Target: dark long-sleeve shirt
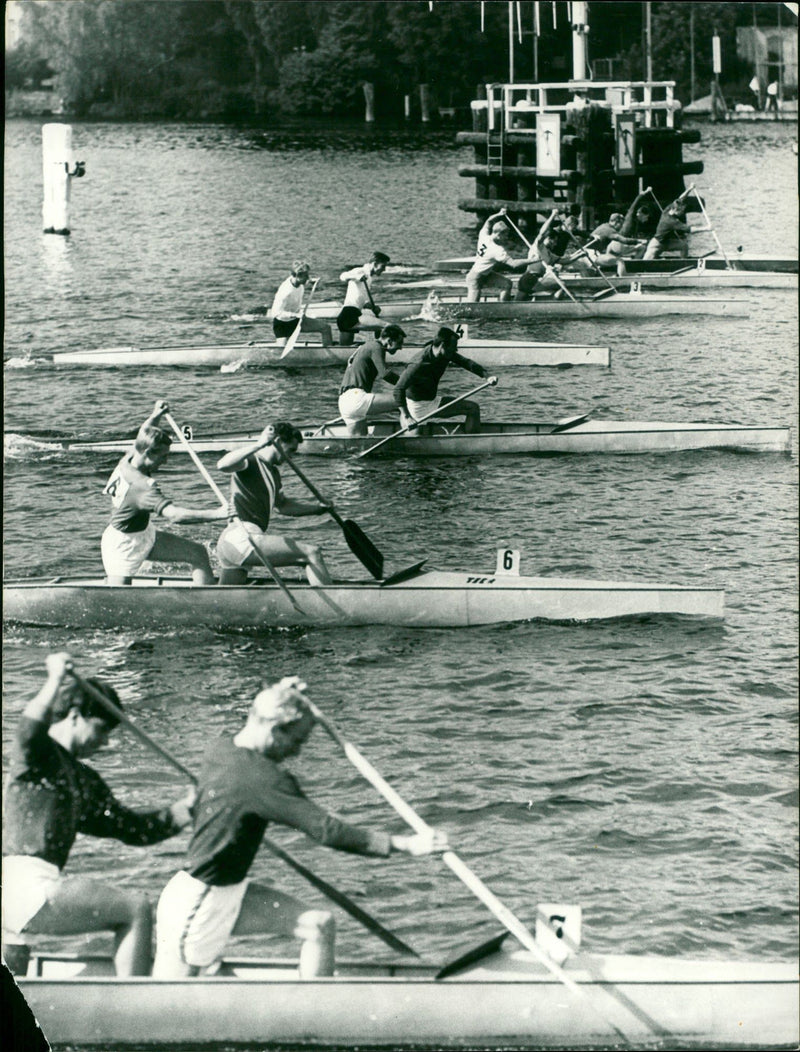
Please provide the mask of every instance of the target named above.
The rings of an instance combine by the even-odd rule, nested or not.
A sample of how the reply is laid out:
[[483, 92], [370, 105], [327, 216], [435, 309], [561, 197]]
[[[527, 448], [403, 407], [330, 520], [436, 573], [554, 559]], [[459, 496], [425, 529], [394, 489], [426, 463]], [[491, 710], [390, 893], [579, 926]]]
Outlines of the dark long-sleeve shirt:
[[690, 233], [693, 228], [668, 211], [664, 211], [659, 221], [656, 229], [655, 238], [660, 241], [668, 240], [674, 237], [684, 237]]
[[195, 878], [212, 885], [231, 885], [244, 879], [258, 850], [269, 822], [275, 822], [301, 830], [320, 844], [355, 854], [387, 856], [390, 852], [390, 839], [388, 834], [350, 825], [334, 817], [306, 798], [294, 777], [272, 760], [252, 750], [236, 746], [230, 739], [219, 739], [210, 746], [204, 758], [199, 777], [199, 794], [194, 810], [194, 828], [185, 868]]
[[489, 375], [481, 365], [457, 353], [435, 356], [432, 350], [432, 345], [428, 344], [406, 367], [394, 388], [394, 398], [397, 405], [405, 409], [407, 397], [420, 402], [433, 400], [437, 395], [439, 381], [449, 365], [456, 365], [483, 378]]
[[77, 833], [116, 839], [131, 845], [143, 846], [159, 842], [180, 832], [168, 809], [149, 812], [136, 812], [120, 804], [100, 775], [84, 763], [76, 759], [49, 735], [47, 723], [23, 716], [20, 720], [5, 795], [3, 855], [35, 855], [61, 869], [65, 865]]
[[377, 379], [383, 379], [392, 384], [396, 383], [398, 374], [386, 368], [385, 349], [377, 340], [373, 339], [367, 341], [350, 356], [341, 384], [340, 393], [352, 388], [358, 388], [370, 394]]

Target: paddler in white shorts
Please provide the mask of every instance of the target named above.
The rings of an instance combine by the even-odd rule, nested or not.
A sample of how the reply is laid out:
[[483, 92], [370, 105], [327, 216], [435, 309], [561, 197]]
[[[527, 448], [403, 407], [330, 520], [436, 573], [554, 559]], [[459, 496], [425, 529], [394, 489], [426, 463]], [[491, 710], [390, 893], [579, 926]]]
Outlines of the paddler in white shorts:
[[288, 537], [267, 532], [273, 508], [282, 514], [293, 517], [320, 515], [329, 511], [330, 504], [303, 502], [287, 497], [284, 493], [278, 467], [283, 461], [283, 453], [293, 456], [302, 440], [302, 433], [289, 422], [283, 421], [266, 427], [257, 440], [228, 452], [217, 463], [218, 469], [231, 475], [231, 501], [233, 518], [220, 536], [216, 551], [222, 568], [226, 570], [263, 565], [259, 551], [272, 567], [304, 566], [309, 583], [316, 586], [330, 584], [332, 579], [319, 546]]
[[159, 426], [161, 417], [170, 410], [167, 401], [157, 401], [153, 411], [140, 429], [131, 451], [122, 458], [107, 482], [103, 492], [112, 498], [112, 517], [101, 539], [101, 552], [108, 585], [129, 584], [144, 562], [153, 560], [191, 564], [193, 583], [201, 585], [214, 584], [214, 578], [207, 550], [202, 544], [156, 528], [150, 518], [157, 514], [171, 523], [180, 524], [219, 521], [229, 517], [228, 505], [207, 510], [193, 509], [177, 505], [162, 493], [151, 477], [164, 463], [169, 453], [171, 435]]
[[506, 247], [511, 238], [511, 230], [503, 217], [508, 213], [505, 208], [487, 219], [479, 233], [475, 261], [466, 276], [467, 302], [477, 302], [484, 290], [491, 290], [499, 293], [499, 299], [504, 302], [510, 299], [512, 288], [510, 280], [503, 276], [502, 271], [524, 271], [528, 265], [528, 260], [513, 259]]
[[480, 430], [480, 405], [470, 400], [461, 400], [451, 407], [440, 403], [444, 400], [438, 394], [439, 381], [449, 365], [456, 365], [489, 381], [494, 386], [497, 382], [496, 377], [490, 376], [485, 368], [457, 352], [458, 334], [450, 328], [442, 327], [438, 331], [434, 339], [425, 345], [422, 352], [408, 364], [394, 388], [395, 403], [399, 408], [402, 426], [406, 428], [414, 428], [423, 417], [435, 412], [437, 417], [465, 416], [464, 433], [474, 433]]

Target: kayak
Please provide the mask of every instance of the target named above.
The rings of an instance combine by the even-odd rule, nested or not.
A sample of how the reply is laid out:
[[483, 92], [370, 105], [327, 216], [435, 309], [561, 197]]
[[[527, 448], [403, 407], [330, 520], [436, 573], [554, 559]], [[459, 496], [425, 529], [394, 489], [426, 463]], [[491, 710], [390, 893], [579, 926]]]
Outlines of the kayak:
[[[707, 449], [726, 449], [756, 452], [791, 452], [791, 427], [722, 424], [592, 420], [583, 415], [568, 419], [533, 422], [482, 422], [480, 432], [464, 434], [463, 423], [433, 420], [384, 443], [375, 455], [396, 456], [477, 456], [497, 454], [550, 455], [572, 453], [613, 454], [667, 452]], [[371, 421], [366, 437], [348, 437], [342, 424], [323, 424], [300, 427], [303, 438], [297, 452], [302, 455], [358, 455], [401, 430], [398, 418]], [[122, 454], [131, 447], [134, 435], [103, 439], [69, 440], [46, 434], [16, 435], [8, 433], [5, 440], [27, 441], [47, 451]], [[221, 453], [256, 441], [259, 432], [220, 433], [213, 435], [195, 434], [189, 425], [184, 425], [183, 431], [197, 453]], [[184, 445], [174, 442], [171, 451], [175, 454], [186, 453]]]
[[[665, 256], [651, 260], [624, 259], [627, 274], [667, 273], [686, 267], [703, 267], [708, 270], [719, 271], [734, 269], [748, 273], [798, 274], [798, 260], [794, 259], [764, 255], [746, 256], [736, 253], [728, 255], [728, 262], [722, 255], [704, 256], [689, 256], [682, 258], [678, 256]], [[440, 260], [433, 262], [431, 270], [436, 271], [452, 272], [467, 271], [473, 266], [475, 255]], [[616, 263], [608, 268], [611, 274], [616, 270]]]
[[249, 1047], [253, 1048], [516, 1049], [795, 1049], [798, 1041], [798, 974], [793, 964], [769, 961], [723, 961], [584, 952], [579, 936], [570, 938], [570, 951], [543, 938], [542, 909], [552, 914], [551, 924], [571, 919], [577, 907], [543, 903], [537, 914], [535, 941], [560, 967], [562, 980], [505, 932], [441, 964], [399, 958], [338, 961], [334, 977], [298, 980], [296, 959], [224, 958], [215, 974], [186, 979], [116, 978], [110, 957], [45, 953], [32, 954], [25, 974], [16, 977], [19, 988], [53, 1049], [165, 1049]]
[[[545, 319], [638, 318], [697, 314], [736, 317], [747, 317], [749, 313], [748, 301], [706, 296], [657, 295], [638, 292], [616, 293], [605, 298], [574, 300], [568, 297], [542, 296], [526, 302], [502, 301], [493, 297], [471, 303], [457, 296], [438, 296], [434, 288], [424, 300], [382, 301], [380, 321], [421, 318], [500, 319]], [[320, 319], [332, 319], [338, 316], [342, 305], [337, 301], [325, 301], [309, 306], [308, 315]], [[233, 314], [230, 321], [253, 323], [266, 322], [270, 317], [265, 314]], [[371, 324], [379, 324], [378, 320], [365, 311], [364, 318]]]
[[[346, 347], [335, 345], [325, 348], [316, 340], [299, 340], [287, 356], [282, 357], [284, 347], [272, 342], [260, 343], [139, 347], [135, 346], [119, 346], [54, 353], [52, 357], [54, 365], [107, 367], [138, 366], [178, 366], [191, 367], [214, 366], [241, 367], [338, 367], [343, 369], [357, 345]], [[518, 340], [483, 340], [464, 337], [459, 341], [459, 349], [468, 356], [477, 355], [487, 367], [508, 366], [554, 366], [583, 365], [610, 366], [610, 353], [607, 347], [569, 343], [554, 343]], [[399, 352], [387, 358], [388, 362], [407, 363], [423, 349], [421, 344], [407, 344]]]
[[244, 584], [194, 585], [190, 577], [136, 576], [130, 585], [108, 585], [103, 577], [22, 578], [3, 582], [3, 620], [31, 625], [85, 628], [203, 626], [218, 629], [268, 629], [290, 625], [346, 626], [389, 625], [423, 628], [465, 627], [542, 619], [568, 622], [666, 614], [724, 618], [724, 591], [715, 588], [652, 583], [523, 576], [518, 573], [519, 554], [500, 550], [495, 572], [423, 571], [424, 561], [379, 581], [339, 581], [315, 588], [303, 580], [287, 580], [288, 594], [269, 578], [257, 577]]

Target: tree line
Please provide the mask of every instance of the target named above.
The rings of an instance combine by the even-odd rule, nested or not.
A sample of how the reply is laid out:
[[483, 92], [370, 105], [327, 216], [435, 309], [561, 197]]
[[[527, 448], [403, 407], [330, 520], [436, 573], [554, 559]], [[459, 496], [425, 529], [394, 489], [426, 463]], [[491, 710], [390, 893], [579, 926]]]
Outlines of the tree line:
[[[418, 103], [417, 86], [427, 83], [435, 105], [467, 107], [480, 83], [508, 81], [508, 4], [503, 0], [473, 0], [294, 0], [50, 0], [24, 0], [18, 44], [6, 56], [6, 89], [34, 86], [50, 75], [66, 112], [76, 117], [212, 118], [270, 121], [277, 114], [301, 117], [364, 117], [363, 83], [373, 83], [378, 120], [402, 117], [406, 95]], [[750, 74], [735, 61], [735, 29], [748, 5], [733, 3], [655, 2], [651, 5], [653, 77], [677, 82], [677, 97], [689, 101], [690, 57], [689, 9], [694, 7], [695, 75], [704, 95], [711, 78], [711, 35], [720, 33], [728, 80], [747, 82]], [[544, 0], [538, 5], [540, 36], [534, 37], [535, 4], [525, 0], [518, 6], [524, 35], [521, 44], [515, 36], [515, 80], [563, 81], [571, 77], [571, 36], [566, 3]], [[590, 3], [589, 58], [614, 57], [614, 79], [644, 79], [643, 3]]]

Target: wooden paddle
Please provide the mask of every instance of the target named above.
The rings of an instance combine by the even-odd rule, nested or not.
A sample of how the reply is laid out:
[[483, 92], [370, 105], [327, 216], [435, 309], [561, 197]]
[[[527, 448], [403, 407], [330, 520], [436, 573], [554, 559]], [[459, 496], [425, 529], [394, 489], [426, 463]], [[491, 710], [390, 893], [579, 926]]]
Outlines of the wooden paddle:
[[[442, 853], [442, 860], [468, 888], [518, 940], [536, 958], [595, 1014], [599, 1014], [589, 1000], [586, 994], [539, 945], [530, 931], [494, 894], [466, 864], [451, 849]], [[306, 697], [306, 702], [315, 719], [331, 738], [344, 752], [346, 756], [363, 777], [370, 782], [412, 829], [421, 834], [430, 833], [432, 829], [383, 778], [380, 774], [352, 744], [346, 740], [315, 704]], [[623, 1039], [628, 1040], [619, 1027], [604, 1018], [604, 1025], [612, 1027]]]
[[[222, 504], [227, 507], [229, 503], [220, 489], [175, 421], [169, 413], [163, 414], [173, 431], [184, 446], [202, 475]], [[250, 546], [275, 582], [299, 614], [306, 616], [299, 604], [273, 566], [256, 545], [248, 533], [247, 536]]]
[[276, 441], [275, 445], [280, 451], [284, 460], [290, 468], [306, 486], [322, 505], [326, 505], [326, 510], [341, 528], [347, 544], [351, 551], [373, 577], [379, 580], [383, 577], [384, 556], [358, 525], [351, 519], [343, 520], [333, 507], [326, 504], [325, 500], [321, 493], [286, 453], [280, 443]]
[[[265, 837], [261, 842], [274, 854], [294, 869], [309, 882], [380, 938], [388, 945], [397, 951], [419, 957], [418, 953], [385, 928], [343, 893], [315, 874], [276, 843]], [[86, 694], [90, 696], [137, 736], [150, 748], [196, 785], [197, 777], [176, 758], [136, 724], [108, 697], [79, 675], [70, 663], [66, 670]]]
[[402, 434], [419, 426], [420, 424], [441, 412], [443, 408], [448, 408], [491, 385], [491, 379], [481, 385], [459, 396], [443, 406], [441, 406], [427, 414], [411, 425], [406, 426], [389, 436], [383, 439], [358, 455], [358, 459], [366, 456], [383, 445]]
[[668, 278], [674, 277], [674, 276], [686, 273], [694, 269], [697, 269], [697, 264], [696, 260], [704, 259], [716, 253], [716, 249], [707, 252], [696, 258], [695, 262], [683, 267], [669, 273]]
[[368, 280], [365, 276], [362, 280], [365, 286], [371, 309], [373, 313], [377, 318], [380, 314], [380, 308], [376, 306]]
[[303, 322], [310, 302], [320, 279], [316, 278], [314, 281], [307, 297], [300, 310], [297, 323], [294, 330], [288, 338], [285, 346], [280, 356], [280, 360], [287, 356], [293, 349], [301, 332]]

